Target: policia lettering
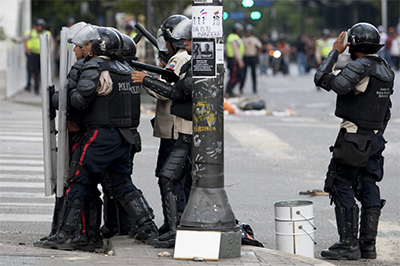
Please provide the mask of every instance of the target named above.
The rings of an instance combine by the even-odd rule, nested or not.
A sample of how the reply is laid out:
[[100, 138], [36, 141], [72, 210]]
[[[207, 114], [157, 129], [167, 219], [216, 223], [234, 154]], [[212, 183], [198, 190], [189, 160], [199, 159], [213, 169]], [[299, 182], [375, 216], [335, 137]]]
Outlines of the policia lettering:
[[[333, 154], [325, 182], [324, 190], [330, 193], [331, 203], [335, 203], [335, 212], [339, 236], [339, 241], [320, 253], [322, 257], [330, 259], [355, 259], [362, 258], [375, 259], [377, 255], [375, 247], [379, 217], [385, 202], [380, 196], [380, 190], [376, 183], [383, 179], [383, 158], [382, 153], [385, 148], [385, 141], [383, 134], [390, 117], [390, 96], [393, 92], [394, 74], [390, 67], [385, 60], [374, 54], [382, 47], [378, 30], [372, 25], [368, 23], [357, 23], [347, 32], [349, 43], [344, 44], [345, 32], [341, 33], [333, 45], [333, 49], [324, 60], [315, 75], [314, 80], [316, 85], [328, 91], [333, 90], [337, 95], [337, 102], [335, 115], [343, 119], [340, 130], [334, 146], [330, 148]], [[348, 45], [352, 61], [338, 74], [332, 73], [339, 54], [343, 52]], [[361, 220], [359, 233], [359, 208], [355, 201], [355, 197], [361, 204]]]

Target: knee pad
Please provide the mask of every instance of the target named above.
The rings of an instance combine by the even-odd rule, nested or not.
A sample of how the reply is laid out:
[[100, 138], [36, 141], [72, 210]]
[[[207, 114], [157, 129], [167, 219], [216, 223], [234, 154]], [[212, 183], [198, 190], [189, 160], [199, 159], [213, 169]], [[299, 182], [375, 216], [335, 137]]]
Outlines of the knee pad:
[[159, 173], [158, 176], [161, 177], [167, 178], [173, 181], [176, 181], [181, 179], [184, 175], [186, 169], [186, 165], [188, 160], [189, 150], [189, 145], [184, 144], [176, 148], [171, 152]]

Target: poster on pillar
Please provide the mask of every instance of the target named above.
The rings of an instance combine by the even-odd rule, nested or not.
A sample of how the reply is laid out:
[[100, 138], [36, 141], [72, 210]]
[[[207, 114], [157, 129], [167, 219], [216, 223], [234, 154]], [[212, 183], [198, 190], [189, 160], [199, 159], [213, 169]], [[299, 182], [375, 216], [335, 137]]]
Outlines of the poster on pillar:
[[216, 43], [215, 39], [210, 39], [194, 38], [193, 40], [192, 61], [192, 65], [193, 77], [216, 77]]
[[223, 37], [223, 22], [222, 24], [223, 16], [223, 6], [193, 6], [192, 11], [192, 38], [212, 38]]

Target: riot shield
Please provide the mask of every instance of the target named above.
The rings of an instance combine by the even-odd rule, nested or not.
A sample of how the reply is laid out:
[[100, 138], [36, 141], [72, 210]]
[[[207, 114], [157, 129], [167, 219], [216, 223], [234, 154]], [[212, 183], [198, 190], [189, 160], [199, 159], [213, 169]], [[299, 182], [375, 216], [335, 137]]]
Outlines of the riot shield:
[[49, 36], [48, 34], [40, 35], [40, 50], [41, 72], [42, 117], [43, 139], [44, 169], [45, 196], [53, 195], [56, 184], [57, 168], [57, 155], [56, 138], [55, 115], [55, 110], [51, 110], [50, 100], [50, 96], [51, 87], [55, 88], [52, 83], [50, 48]]
[[59, 93], [58, 125], [58, 136], [57, 169], [57, 184], [56, 191], [57, 197], [63, 196], [63, 190], [64, 184], [68, 176], [69, 162], [68, 136], [67, 127], [67, 100], [68, 96], [67, 89], [67, 82], [68, 60], [67, 62], [68, 54], [68, 47], [67, 38], [68, 28], [63, 27], [60, 34], [60, 65], [59, 80], [60, 84]]

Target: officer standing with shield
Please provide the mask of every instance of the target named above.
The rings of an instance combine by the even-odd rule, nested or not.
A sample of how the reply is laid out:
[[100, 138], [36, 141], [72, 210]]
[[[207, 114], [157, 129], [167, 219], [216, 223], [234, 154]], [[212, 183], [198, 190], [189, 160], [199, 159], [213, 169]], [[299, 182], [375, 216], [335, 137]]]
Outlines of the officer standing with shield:
[[[335, 115], [343, 119], [341, 128], [335, 143], [331, 149], [333, 157], [329, 166], [324, 189], [330, 196], [335, 205], [335, 212], [339, 236], [339, 241], [320, 253], [322, 257], [330, 259], [375, 259], [377, 255], [375, 246], [380, 214], [385, 201], [381, 199], [379, 187], [375, 184], [383, 179], [383, 158], [382, 153], [385, 148], [386, 141], [383, 136], [384, 130], [390, 118], [390, 112], [391, 104], [390, 97], [393, 93], [394, 74], [387, 62], [376, 54], [382, 47], [378, 30], [372, 25], [368, 23], [356, 23], [347, 33], [348, 40], [346, 40], [346, 32], [342, 32], [336, 40], [332, 50], [319, 67], [314, 78], [315, 85], [328, 91], [333, 90], [337, 95], [337, 101]], [[334, 65], [337, 61], [339, 54], [343, 53], [348, 45], [352, 61], [339, 73], [333, 72]], [[359, 218], [359, 208], [354, 199], [357, 198], [361, 204], [361, 217], [359, 237], [358, 238]]]
[[[82, 68], [83, 64], [83, 55], [82, 51], [77, 42], [73, 37], [87, 24], [83, 22], [79, 22], [70, 27], [68, 31], [67, 36], [68, 42], [75, 45], [73, 49], [75, 56], [78, 61], [73, 65], [68, 75], [67, 80], [67, 88], [69, 91], [75, 88], [78, 77], [78, 71]], [[77, 112], [70, 108], [68, 114], [67, 124], [68, 132], [69, 144], [68, 151], [71, 152], [73, 146], [77, 141], [81, 127], [79, 124], [79, 116]], [[45, 240], [49, 239], [52, 235], [56, 234], [59, 226], [62, 207], [64, 202], [64, 197], [56, 194], [55, 204], [52, 221], [51, 227], [51, 231], [49, 235], [45, 236], [38, 240], [34, 241], [34, 245], [40, 247]], [[52, 94], [50, 105], [53, 110], [58, 109], [59, 97], [58, 91]], [[66, 163], [69, 164], [69, 161], [65, 162], [57, 162], [62, 164]]]
[[[131, 94], [136, 92], [131, 90], [130, 69], [114, 59], [120, 54], [123, 44], [117, 34], [109, 28], [99, 27], [85, 27], [85, 35], [90, 41], [83, 45], [83, 50], [86, 62], [83, 67], [76, 88], [70, 94], [69, 103], [81, 112], [83, 122], [87, 129], [85, 134], [74, 151], [71, 161], [70, 174], [65, 196], [65, 211], [59, 233], [44, 242], [43, 246], [51, 248], [72, 249], [74, 236], [79, 228], [79, 221], [86, 200], [95, 195], [89, 195], [88, 191], [96, 175], [103, 173], [107, 173], [110, 188], [113, 194], [121, 203], [130, 216], [139, 227], [136, 239], [148, 243], [157, 237], [157, 229], [152, 219], [153, 215], [151, 210], [145, 203], [144, 197], [133, 184], [131, 180], [132, 168], [132, 156], [131, 152], [134, 139], [132, 132], [132, 127], [138, 127], [139, 117], [133, 117], [131, 106], [136, 104], [140, 106], [140, 102], [132, 102]], [[136, 121], [136, 125], [131, 121]]]
[[[186, 205], [189, 195], [192, 181], [190, 173], [191, 166], [190, 161], [191, 151], [192, 131], [179, 129], [179, 136], [173, 148], [164, 164], [158, 174], [160, 187], [163, 194], [163, 206], [165, 206], [165, 212], [169, 227], [169, 230], [161, 234], [159, 238], [153, 240], [152, 245], [158, 248], [172, 248], [175, 244], [176, 230], [181, 216]], [[172, 115], [176, 116], [176, 120], [191, 126], [192, 116], [192, 88], [191, 59], [184, 64], [180, 70], [179, 76], [183, 77], [175, 84], [167, 83], [148, 76], [143, 71], [134, 71], [132, 74], [132, 81], [141, 83], [149, 89], [160, 95], [166, 97], [172, 101], [170, 112]], [[174, 28], [170, 37], [175, 42], [183, 42], [186, 52], [191, 56], [192, 46], [191, 33], [192, 27], [191, 20], [185, 19], [178, 23]]]

